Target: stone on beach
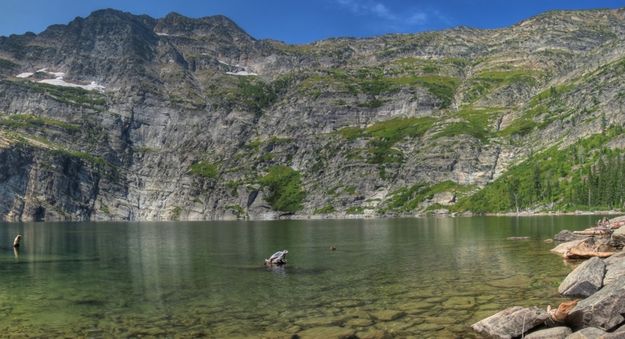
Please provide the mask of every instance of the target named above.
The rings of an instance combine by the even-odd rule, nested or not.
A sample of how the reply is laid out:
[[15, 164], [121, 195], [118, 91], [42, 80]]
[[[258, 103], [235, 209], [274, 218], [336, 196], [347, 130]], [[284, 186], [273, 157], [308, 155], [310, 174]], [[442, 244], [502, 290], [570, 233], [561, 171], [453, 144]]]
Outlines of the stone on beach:
[[604, 287], [584, 300], [579, 301], [575, 308], [572, 310], [567, 318], [567, 323], [574, 328], [597, 327], [610, 330], [622, 323], [625, 319], [622, 314], [625, 314], [625, 275], [612, 283]]
[[586, 261], [573, 270], [562, 282], [557, 291], [564, 296], [573, 297], [587, 297], [599, 290], [602, 286], [605, 273], [605, 263], [599, 258], [595, 257]]
[[484, 335], [496, 338], [511, 338], [520, 336], [524, 333], [545, 322], [549, 316], [546, 311], [536, 307], [526, 308], [518, 306], [514, 306], [499, 312], [470, 326], [477, 332]]
[[527, 339], [563, 339], [570, 335], [573, 332], [567, 327], [563, 326], [560, 326], [547, 329], [539, 330], [535, 332], [530, 333], [524, 337]]

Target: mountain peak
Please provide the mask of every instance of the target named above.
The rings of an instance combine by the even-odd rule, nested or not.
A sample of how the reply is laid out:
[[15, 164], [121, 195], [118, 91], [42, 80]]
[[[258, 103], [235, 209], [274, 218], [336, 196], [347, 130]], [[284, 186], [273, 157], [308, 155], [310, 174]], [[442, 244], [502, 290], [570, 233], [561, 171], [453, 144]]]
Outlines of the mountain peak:
[[253, 40], [251, 36], [241, 28], [233, 21], [224, 15], [217, 15], [198, 18], [191, 18], [180, 14], [176, 12], [171, 12], [161, 19], [159, 19], [155, 29], [160, 32], [172, 35], [176, 35], [189, 34], [199, 36], [221, 35], [225, 34], [240, 39]]

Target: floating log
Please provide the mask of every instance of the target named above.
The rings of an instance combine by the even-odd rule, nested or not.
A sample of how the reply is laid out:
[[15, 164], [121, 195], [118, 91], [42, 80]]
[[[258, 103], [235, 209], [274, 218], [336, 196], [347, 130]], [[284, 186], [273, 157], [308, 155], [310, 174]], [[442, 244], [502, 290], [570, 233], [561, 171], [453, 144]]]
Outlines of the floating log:
[[23, 236], [18, 234], [14, 240], [13, 245], [14, 248], [18, 248], [20, 245], [20, 244], [22, 237]]

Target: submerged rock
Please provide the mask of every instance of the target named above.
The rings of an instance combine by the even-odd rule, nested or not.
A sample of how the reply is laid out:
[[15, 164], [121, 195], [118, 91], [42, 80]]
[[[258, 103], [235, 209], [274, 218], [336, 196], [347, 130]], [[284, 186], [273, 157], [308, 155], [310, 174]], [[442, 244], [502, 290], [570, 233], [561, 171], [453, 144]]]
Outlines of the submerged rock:
[[381, 321], [389, 321], [397, 319], [403, 317], [405, 314], [405, 312], [392, 310], [382, 310], [380, 311], [372, 312], [371, 315], [375, 318]]
[[597, 291], [602, 287], [604, 277], [606, 264], [599, 258], [595, 257], [586, 261], [573, 270], [562, 282], [557, 291], [564, 296], [575, 297], [588, 297]]
[[353, 329], [335, 326], [330, 326], [328, 327], [313, 327], [297, 333], [297, 336], [304, 339], [309, 338], [347, 338], [351, 337], [356, 333]]
[[536, 307], [526, 308], [518, 306], [514, 306], [497, 313], [470, 326], [477, 332], [484, 335], [496, 338], [510, 338], [517, 337], [543, 323], [549, 316], [546, 311]]
[[516, 237], [511, 237], [505, 238], [508, 240], [528, 240], [531, 238], [528, 236], [518, 236]]
[[566, 339], [594, 339], [602, 337], [606, 332], [598, 328], [594, 327], [588, 327], [574, 333], [566, 337]]
[[383, 330], [373, 329], [369, 329], [366, 331], [356, 333], [356, 336], [361, 339], [389, 339], [393, 338], [393, 336], [387, 332]]
[[442, 306], [449, 309], [453, 309], [464, 310], [472, 308], [476, 305], [476, 301], [474, 297], [468, 297], [456, 296], [454, 297], [450, 297], [447, 301], [443, 302]]
[[524, 337], [527, 339], [562, 339], [566, 338], [573, 332], [570, 328], [563, 326], [555, 327], [534, 332], [530, 333]]
[[599, 327], [607, 330], [611, 330], [623, 322], [625, 318], [621, 315], [625, 313], [625, 276], [618, 278], [618, 279], [587, 298], [578, 302], [575, 308], [572, 310], [567, 318], [567, 322], [574, 328], [595, 327]]

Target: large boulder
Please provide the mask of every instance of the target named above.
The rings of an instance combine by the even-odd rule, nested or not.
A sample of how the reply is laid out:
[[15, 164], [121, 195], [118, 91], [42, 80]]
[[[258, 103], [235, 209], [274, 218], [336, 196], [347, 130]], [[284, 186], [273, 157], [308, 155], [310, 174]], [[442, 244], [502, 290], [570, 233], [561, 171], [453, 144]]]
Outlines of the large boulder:
[[553, 240], [560, 242], [569, 242], [574, 240], [578, 240], [586, 238], [588, 236], [583, 235], [579, 235], [572, 232], [568, 230], [563, 230], [556, 234], [553, 238]]
[[625, 319], [622, 314], [625, 314], [625, 275], [612, 283], [604, 287], [587, 298], [579, 301], [570, 313], [566, 320], [569, 325], [574, 328], [594, 327], [598, 327], [609, 331], [622, 323]]
[[603, 285], [607, 285], [610, 284], [620, 277], [625, 275], [625, 252], [620, 252], [604, 260], [606, 267], [606, 273], [603, 281]]
[[564, 339], [573, 332], [568, 327], [562, 326], [561, 326], [540, 330], [529, 334], [524, 337], [527, 339]]
[[543, 323], [550, 317], [546, 311], [536, 307], [526, 308], [518, 306], [514, 306], [499, 312], [472, 325], [472, 328], [477, 332], [483, 335], [495, 338], [507, 339], [520, 336], [526, 332]]
[[605, 262], [599, 258], [595, 257], [584, 262], [576, 268], [563, 280], [558, 289], [558, 292], [564, 296], [573, 297], [587, 297], [599, 290], [602, 286], [605, 273]]
[[601, 338], [604, 334], [605, 336], [606, 332], [598, 328], [594, 327], [588, 327], [574, 333], [573, 333], [565, 338], [568, 339], [594, 339]]
[[578, 245], [586, 239], [588, 239], [586, 236], [585, 238], [576, 240], [569, 241], [558, 245], [550, 251], [564, 257], [566, 256], [566, 255], [570, 250], [572, 248]]

